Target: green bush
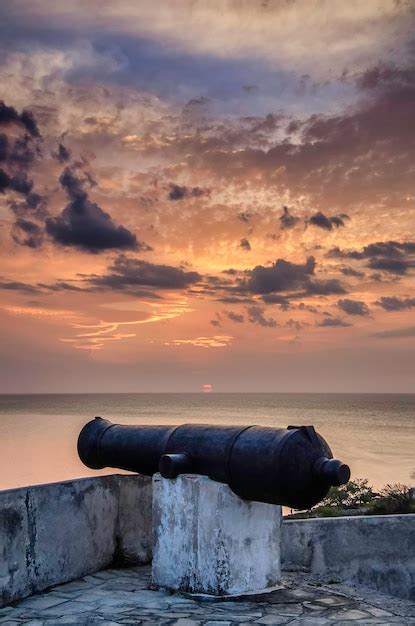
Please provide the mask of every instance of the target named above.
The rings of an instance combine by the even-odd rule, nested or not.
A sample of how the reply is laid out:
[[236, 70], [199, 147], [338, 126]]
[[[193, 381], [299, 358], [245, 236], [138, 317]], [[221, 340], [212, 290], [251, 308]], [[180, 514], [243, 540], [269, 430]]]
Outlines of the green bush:
[[329, 507], [356, 508], [362, 506], [364, 506], [373, 500], [376, 495], [369, 483], [367, 479], [359, 479], [351, 480], [345, 485], [331, 488], [328, 494], [322, 502], [322, 506]]
[[389, 514], [400, 514], [415, 513], [415, 502], [412, 496], [412, 491], [408, 486], [400, 484], [395, 484], [393, 485], [386, 485], [380, 492], [377, 498], [370, 502], [367, 513], [372, 515]]

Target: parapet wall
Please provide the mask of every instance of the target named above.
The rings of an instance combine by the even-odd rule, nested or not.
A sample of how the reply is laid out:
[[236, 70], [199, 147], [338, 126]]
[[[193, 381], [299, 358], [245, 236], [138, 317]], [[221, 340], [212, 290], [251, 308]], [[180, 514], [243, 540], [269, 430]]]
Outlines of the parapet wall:
[[113, 564], [133, 564], [150, 562], [152, 550], [152, 514], [151, 479], [140, 476], [124, 476], [112, 475], [37, 486], [0, 492], [0, 606], [25, 597], [54, 585], [75, 579]]
[[283, 523], [282, 544], [282, 561], [284, 569], [307, 571], [325, 580], [338, 581], [347, 581], [368, 586], [379, 591], [410, 600], [415, 599], [415, 515], [387, 515], [383, 516], [372, 516], [287, 520]]
[[[52, 586], [78, 578], [114, 564], [122, 565], [148, 563], [152, 556], [152, 497], [151, 478], [135, 475], [111, 475], [5, 491], [0, 491], [0, 607]], [[282, 568], [307, 571], [327, 581], [351, 581], [406, 599], [415, 599], [415, 515], [384, 516], [287, 520], [282, 523]]]

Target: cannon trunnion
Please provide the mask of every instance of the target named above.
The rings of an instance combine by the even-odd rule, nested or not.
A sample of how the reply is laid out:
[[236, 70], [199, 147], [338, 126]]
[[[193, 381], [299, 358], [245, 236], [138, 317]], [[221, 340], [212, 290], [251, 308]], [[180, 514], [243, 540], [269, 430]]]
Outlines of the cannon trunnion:
[[350, 468], [334, 458], [327, 442], [310, 426], [290, 426], [286, 429], [257, 426], [219, 426], [200, 424], [186, 424], [178, 426], [134, 426], [113, 424], [107, 420], [98, 417], [84, 425], [78, 440], [78, 453], [84, 464], [93, 469], [100, 469], [107, 467], [118, 468], [149, 475], [159, 472], [166, 478], [174, 478], [183, 473], [204, 474], [213, 480], [227, 484], [240, 498], [301, 509], [308, 509], [323, 499], [331, 486], [347, 483], [350, 477]]

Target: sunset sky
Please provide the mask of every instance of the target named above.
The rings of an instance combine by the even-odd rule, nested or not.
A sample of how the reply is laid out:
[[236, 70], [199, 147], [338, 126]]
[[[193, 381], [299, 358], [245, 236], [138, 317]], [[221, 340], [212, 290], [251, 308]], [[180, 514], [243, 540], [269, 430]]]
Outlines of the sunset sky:
[[2, 0], [0, 7], [0, 227], [1, 249], [0, 290], [0, 392], [202, 391], [207, 384], [215, 391], [415, 391], [415, 2], [402, 0], [238, 0], [173, 0], [160, 2], [140, 0]]

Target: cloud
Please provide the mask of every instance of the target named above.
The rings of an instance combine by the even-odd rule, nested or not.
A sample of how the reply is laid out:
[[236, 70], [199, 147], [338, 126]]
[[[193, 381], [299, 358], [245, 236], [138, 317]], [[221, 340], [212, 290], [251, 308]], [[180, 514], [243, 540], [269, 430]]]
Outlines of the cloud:
[[415, 298], [401, 298], [393, 296], [383, 296], [374, 303], [387, 311], [398, 311], [407, 310], [415, 307]]
[[276, 294], [269, 294], [267, 295], [263, 295], [261, 299], [266, 303], [269, 304], [278, 304], [282, 310], [287, 310], [291, 307], [288, 297]]
[[342, 214], [335, 216], [328, 217], [321, 212], [317, 212], [308, 219], [307, 223], [318, 227], [322, 229], [329, 230], [333, 230], [333, 227], [338, 228], [346, 225], [344, 219], [350, 219], [348, 215]]
[[369, 316], [369, 309], [365, 302], [349, 299], [340, 299], [337, 304], [340, 309], [349, 315], [362, 316]]
[[0, 126], [6, 126], [11, 124], [15, 124], [23, 128], [33, 137], [40, 137], [40, 135], [37, 123], [32, 112], [28, 110], [24, 110], [20, 115], [15, 108], [11, 106], [7, 106], [4, 101], [0, 101]]
[[5, 133], [0, 133], [0, 161], [9, 166], [12, 171], [26, 171], [33, 163], [36, 157], [40, 154], [39, 139], [35, 139], [28, 134], [14, 138], [11, 142]]
[[0, 193], [4, 193], [8, 189], [12, 190], [23, 195], [28, 195], [32, 189], [34, 183], [28, 179], [26, 174], [21, 174], [14, 176], [10, 176], [4, 170], [0, 168]]
[[398, 329], [383, 331], [378, 332], [371, 335], [373, 337], [386, 339], [391, 338], [391, 339], [396, 338], [410, 338], [415, 337], [415, 325], [410, 327], [398, 328]]
[[44, 229], [34, 222], [20, 218], [17, 218], [12, 229], [12, 237], [14, 241], [20, 245], [35, 249], [42, 246], [44, 235]]
[[343, 250], [338, 247], [334, 247], [325, 255], [330, 258], [350, 259], [359, 260], [367, 260], [368, 266], [372, 269], [381, 270], [400, 275], [406, 274], [407, 270], [415, 266], [415, 242], [411, 241], [398, 242], [393, 240], [382, 242], [376, 242], [363, 247], [361, 250]]
[[320, 280], [309, 280], [305, 285], [305, 291], [302, 295], [325, 295], [342, 294], [347, 293], [346, 289], [338, 279], [325, 279]]
[[21, 282], [17, 281], [11, 281], [0, 278], [0, 289], [11, 291], [20, 291], [24, 293], [31, 294], [38, 294], [42, 291], [36, 286]]
[[170, 346], [170, 345], [177, 346], [192, 345], [190, 346], [205, 348], [218, 348], [227, 347], [233, 342], [233, 337], [228, 335], [216, 335], [208, 337], [204, 336], [194, 338], [186, 339], [175, 339], [170, 342], [165, 342], [165, 345]]
[[87, 193], [83, 187], [83, 182], [72, 172], [70, 168], [66, 168], [60, 178], [60, 182], [69, 197], [70, 201], [60, 215], [46, 220], [46, 230], [55, 242], [63, 246], [74, 246], [91, 253], [97, 253], [110, 249], [150, 250], [149, 246], [138, 240], [135, 234], [124, 227], [116, 225], [109, 214], [103, 211], [97, 204], [90, 201]]
[[59, 143], [57, 151], [53, 153], [53, 157], [59, 162], [62, 164], [70, 160], [71, 154], [70, 150], [65, 146], [61, 143]]
[[189, 188], [185, 186], [180, 186], [171, 182], [170, 186], [170, 190], [168, 194], [168, 198], [173, 201], [177, 201], [189, 197], [200, 197], [205, 195], [209, 195], [209, 190], [198, 187]]
[[246, 251], [250, 251], [251, 250], [251, 246], [249, 241], [245, 238], [242, 238], [240, 242], [239, 247]]
[[314, 272], [316, 263], [314, 257], [310, 256], [304, 264], [298, 264], [292, 263], [283, 259], [279, 259], [272, 265], [268, 267], [261, 265], [256, 266], [250, 273], [249, 277], [241, 286], [253, 294], [259, 294], [263, 295], [293, 289], [304, 287], [309, 283], [309, 278]]
[[343, 267], [339, 269], [343, 274], [347, 276], [358, 277], [363, 277], [365, 276], [364, 272], [358, 271], [351, 267]]
[[252, 217], [252, 214], [248, 211], [243, 211], [245, 212], [240, 212], [237, 216], [238, 219], [244, 223], [248, 223]]
[[281, 225], [281, 229], [286, 230], [294, 228], [296, 225], [300, 220], [300, 218], [291, 214], [287, 206], [283, 206], [283, 212], [279, 219]]
[[336, 317], [327, 317], [320, 322], [315, 325], [318, 327], [349, 327], [352, 325], [351, 324], [340, 318]]
[[275, 328], [278, 324], [276, 320], [272, 318], [265, 318], [264, 313], [264, 309], [260, 307], [256, 306], [247, 307], [247, 311], [248, 317], [249, 322], [265, 327], [270, 327]]
[[119, 255], [109, 268], [109, 273], [101, 276], [91, 276], [86, 279], [93, 286], [101, 288], [127, 292], [131, 294], [135, 293], [137, 287], [144, 287], [164, 289], [184, 289], [191, 285], [200, 281], [201, 277], [197, 272], [191, 271], [186, 271], [178, 267], [152, 264], [139, 259], [129, 258], [124, 255]]
[[244, 317], [242, 314], [238, 314], [231, 311], [225, 310], [222, 312], [232, 321], [236, 323], [243, 323], [244, 321]]

